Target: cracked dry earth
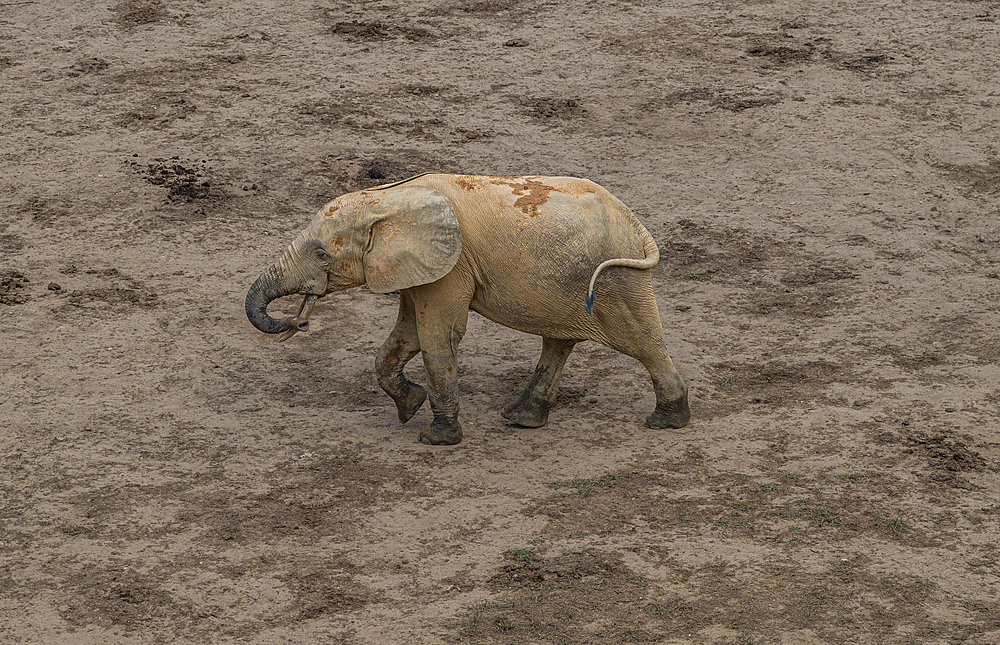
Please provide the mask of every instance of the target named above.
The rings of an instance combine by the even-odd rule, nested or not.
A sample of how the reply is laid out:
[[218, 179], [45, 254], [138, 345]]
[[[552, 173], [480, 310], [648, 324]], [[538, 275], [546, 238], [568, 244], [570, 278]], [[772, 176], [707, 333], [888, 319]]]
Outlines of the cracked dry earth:
[[[0, 6], [0, 635], [2, 643], [347, 643], [994, 644], [1000, 642], [1000, 339], [1000, 97], [995, 52], [1000, 51], [1000, 4], [990, 1], [691, 2], [510, 0], [403, 2], [125, 0], [115, 3], [4, 2]], [[461, 349], [463, 444], [433, 449], [415, 440], [429, 410], [402, 427], [372, 373], [373, 356], [395, 319], [396, 297], [360, 289], [323, 298], [313, 312], [311, 330], [279, 346], [250, 327], [242, 313], [245, 289], [324, 203], [341, 193], [425, 171], [584, 176], [603, 184], [632, 207], [662, 247], [654, 281], [671, 355], [691, 386], [694, 420], [681, 431], [651, 431], [640, 425], [654, 399], [641, 365], [595, 344], [578, 345], [567, 366], [558, 406], [543, 429], [512, 428], [497, 415], [532, 371], [540, 343], [473, 316]], [[295, 311], [292, 298], [272, 309]]]

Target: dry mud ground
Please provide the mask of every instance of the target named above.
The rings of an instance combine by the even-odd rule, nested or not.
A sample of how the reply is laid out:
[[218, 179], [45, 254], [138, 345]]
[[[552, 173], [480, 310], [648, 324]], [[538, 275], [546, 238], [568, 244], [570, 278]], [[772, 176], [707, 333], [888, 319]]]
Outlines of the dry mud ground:
[[[0, 640], [4, 643], [1000, 643], [1000, 368], [1000, 161], [997, 2], [559, 2], [530, 0], [455, 2], [57, 2], [0, 3], [0, 304]], [[355, 290], [321, 300], [310, 331], [280, 345], [249, 327], [241, 306], [246, 288], [322, 204], [340, 193], [429, 170], [501, 175], [566, 174], [596, 179], [631, 205], [662, 246], [654, 281], [672, 355], [692, 387], [694, 420], [681, 431], [650, 431], [640, 424], [654, 403], [646, 374], [636, 362], [594, 344], [577, 346], [548, 428], [512, 428], [497, 415], [532, 370], [540, 342], [473, 316], [461, 355], [464, 443], [452, 448], [426, 447], [415, 440], [428, 410], [403, 427], [371, 374], [374, 353], [395, 319], [396, 297]]]

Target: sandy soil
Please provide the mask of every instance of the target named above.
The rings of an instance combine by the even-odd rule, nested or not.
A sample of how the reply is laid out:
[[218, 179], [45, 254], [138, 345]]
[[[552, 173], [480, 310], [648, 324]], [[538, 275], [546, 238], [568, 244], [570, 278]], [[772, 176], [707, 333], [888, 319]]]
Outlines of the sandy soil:
[[[3, 643], [857, 643], [999, 643], [1000, 639], [1000, 248], [1000, 87], [996, 67], [1000, 5], [988, 1], [558, 2], [533, 0], [229, 3], [207, 0], [49, 2], [0, 3], [0, 627]], [[672, 357], [691, 386], [694, 421], [679, 432], [643, 428], [654, 399], [641, 365], [595, 344], [577, 346], [547, 428], [512, 428], [497, 413], [524, 385], [541, 343], [473, 316], [461, 355], [464, 442], [452, 448], [428, 448], [415, 440], [429, 410], [402, 427], [371, 373], [374, 354], [395, 319], [396, 297], [355, 290], [321, 300], [308, 332], [280, 345], [252, 329], [242, 312], [245, 289], [325, 202], [343, 192], [430, 170], [499, 175], [575, 175], [597, 180], [629, 204], [662, 245], [654, 280]]]

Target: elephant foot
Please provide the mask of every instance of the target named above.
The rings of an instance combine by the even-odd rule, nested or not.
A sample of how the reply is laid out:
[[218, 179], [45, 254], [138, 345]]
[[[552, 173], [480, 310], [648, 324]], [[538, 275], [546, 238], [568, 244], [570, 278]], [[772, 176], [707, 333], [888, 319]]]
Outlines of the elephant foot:
[[463, 434], [461, 426], [457, 421], [452, 424], [439, 423], [436, 421], [431, 425], [421, 430], [419, 434], [419, 440], [423, 443], [429, 445], [452, 445], [457, 444], [462, 441]]
[[550, 406], [547, 401], [533, 398], [529, 396], [523, 396], [515, 402], [505, 407], [501, 412], [502, 417], [520, 426], [532, 428], [543, 427], [547, 422]]
[[670, 428], [675, 429], [683, 427], [689, 422], [691, 414], [686, 393], [685, 395], [675, 400], [662, 403], [658, 402], [654, 412], [647, 418], [646, 425], [651, 428], [656, 429]]
[[392, 397], [396, 405], [399, 419], [402, 423], [407, 422], [419, 409], [427, 398], [427, 393], [424, 387], [413, 383], [407, 382], [408, 387], [404, 396]]

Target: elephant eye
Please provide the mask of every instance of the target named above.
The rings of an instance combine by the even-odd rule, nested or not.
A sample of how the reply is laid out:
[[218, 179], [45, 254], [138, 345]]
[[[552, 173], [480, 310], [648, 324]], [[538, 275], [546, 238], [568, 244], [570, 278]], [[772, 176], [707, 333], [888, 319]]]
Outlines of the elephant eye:
[[321, 248], [317, 248], [315, 252], [315, 256], [319, 261], [324, 263], [329, 262], [333, 259], [325, 250]]

